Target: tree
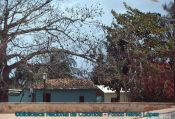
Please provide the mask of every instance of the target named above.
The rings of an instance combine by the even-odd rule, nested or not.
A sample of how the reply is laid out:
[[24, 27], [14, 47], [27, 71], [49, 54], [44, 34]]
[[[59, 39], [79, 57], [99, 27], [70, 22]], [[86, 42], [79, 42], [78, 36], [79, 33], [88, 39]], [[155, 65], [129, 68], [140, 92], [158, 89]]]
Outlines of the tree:
[[[128, 43], [122, 40], [120, 43], [115, 42], [114, 44], [113, 39], [110, 38], [111, 35], [109, 33], [106, 38], [107, 40], [107, 42], [105, 43], [107, 51], [107, 56], [105, 59], [105, 55], [101, 53], [98, 58], [97, 60], [97, 64], [94, 68], [92, 72], [92, 73], [91, 77], [94, 83], [100, 85], [108, 86], [113, 90], [116, 92], [117, 97], [117, 101], [121, 100], [120, 99], [120, 91], [122, 87], [124, 90], [128, 90], [128, 84], [127, 86], [128, 81], [122, 79], [124, 78], [122, 74], [125, 73], [127, 73], [127, 67], [122, 68], [123, 65], [125, 61], [123, 59], [125, 56], [125, 45]], [[122, 51], [123, 53], [123, 54], [121, 53]], [[123, 61], [123, 62], [121, 61], [122, 59]]]
[[[48, 53], [53, 52], [64, 52], [65, 54], [69, 54], [84, 58], [91, 61], [94, 61], [94, 57], [92, 58], [88, 52], [95, 46], [90, 44], [94, 41], [95, 37], [91, 34], [87, 34], [91, 32], [82, 31], [88, 27], [93, 27], [98, 25], [98, 21], [92, 19], [96, 16], [100, 16], [102, 12], [98, 7], [94, 8], [82, 8], [78, 7], [74, 9], [72, 8], [68, 8], [62, 11], [61, 11], [59, 6], [55, 4], [53, 0], [1, 0], [0, 3], [0, 55], [1, 59], [0, 60], [1, 90], [6, 92], [6, 90], [8, 87], [8, 82], [13, 80], [16, 77], [9, 77], [10, 73], [17, 68], [22, 64], [26, 64], [28, 65], [39, 55]], [[54, 46], [58, 49], [53, 49]]]
[[[168, 19], [173, 26], [173, 35], [175, 39], [175, 28], [174, 30], [175, 25], [175, 0], [174, 1], [174, 2], [170, 2], [169, 6], [165, 4], [164, 7], [164, 8], [169, 14], [169, 19]], [[171, 66], [174, 72], [175, 72], [175, 42], [174, 44], [174, 50], [171, 54], [171, 62], [172, 60], [171, 65]], [[174, 92], [173, 90], [174, 94], [174, 103], [175, 101], [175, 73], [174, 76]]]
[[[119, 90], [122, 86], [125, 90], [130, 89], [132, 98], [137, 101], [165, 101], [162, 96], [166, 97], [165, 85], [167, 81], [170, 82], [172, 81], [173, 70], [167, 70], [167, 69], [163, 72], [159, 69], [162, 64], [166, 64], [169, 68], [171, 64], [166, 62], [171, 61], [171, 53], [173, 50], [173, 36], [172, 31], [166, 19], [159, 14], [155, 13], [143, 13], [137, 9], [134, 9], [124, 4], [127, 9], [127, 13], [123, 14], [118, 14], [114, 11], [112, 11], [113, 17], [114, 15], [114, 20], [111, 27], [106, 27], [107, 37], [106, 47], [107, 49], [107, 59], [106, 63], [109, 67], [114, 68], [115, 72], [110, 72], [111, 74], [105, 77], [111, 77], [114, 81], [108, 84], [107, 85], [113, 88], [113, 85], [118, 86]], [[99, 74], [100, 71], [97, 67], [94, 74]], [[113, 78], [114, 74], [119, 76], [117, 79]], [[104, 80], [108, 78], [100, 78]], [[106, 66], [103, 68], [107, 69]], [[102, 66], [100, 64], [98, 67]], [[94, 78], [95, 80], [99, 78]]]
[[[33, 66], [28, 69], [32, 69], [32, 71], [36, 74], [40, 75], [40, 77], [42, 77], [42, 73], [46, 73], [48, 74], [48, 78], [51, 79], [63, 78], [67, 77], [69, 78], [73, 78], [74, 76], [73, 70], [76, 65], [76, 63], [75, 59], [73, 59], [71, 55], [66, 54], [63, 52], [58, 52], [56, 53], [51, 53], [46, 55], [46, 54], [41, 56], [39, 61], [35, 64], [31, 65]], [[45, 69], [41, 71], [43, 72], [40, 72], [42, 68], [43, 69]], [[34, 79], [39, 79], [39, 77], [38, 77]]]

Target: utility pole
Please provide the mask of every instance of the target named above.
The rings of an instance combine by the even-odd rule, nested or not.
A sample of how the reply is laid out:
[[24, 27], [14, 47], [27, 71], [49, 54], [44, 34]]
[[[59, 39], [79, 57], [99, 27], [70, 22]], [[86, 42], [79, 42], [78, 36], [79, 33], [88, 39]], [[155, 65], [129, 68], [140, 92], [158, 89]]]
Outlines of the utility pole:
[[46, 102], [46, 83], [47, 77], [47, 73], [43, 73], [44, 86], [43, 101], [44, 102]]

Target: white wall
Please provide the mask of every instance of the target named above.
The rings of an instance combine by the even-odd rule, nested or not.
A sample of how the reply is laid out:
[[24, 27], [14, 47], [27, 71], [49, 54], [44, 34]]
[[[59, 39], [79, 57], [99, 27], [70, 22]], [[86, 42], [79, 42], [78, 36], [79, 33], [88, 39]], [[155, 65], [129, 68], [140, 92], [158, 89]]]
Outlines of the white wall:
[[120, 102], [130, 102], [130, 98], [128, 97], [128, 93], [126, 92], [121, 92], [120, 95]]
[[[115, 93], [105, 93], [104, 96], [104, 102], [111, 102], [111, 98], [116, 98], [117, 96], [117, 94]], [[121, 92], [120, 95], [120, 102], [129, 102], [130, 100], [128, 97], [127, 93], [125, 92]]]
[[104, 96], [104, 102], [111, 102], [111, 98], [116, 98], [117, 96], [117, 94], [115, 93], [105, 93]]

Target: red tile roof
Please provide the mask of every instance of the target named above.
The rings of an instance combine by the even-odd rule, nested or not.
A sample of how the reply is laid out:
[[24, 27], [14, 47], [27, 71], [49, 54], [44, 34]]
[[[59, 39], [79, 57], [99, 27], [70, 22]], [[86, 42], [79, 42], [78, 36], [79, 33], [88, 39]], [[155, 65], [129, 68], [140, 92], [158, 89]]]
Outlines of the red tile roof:
[[[72, 79], [65, 78], [63, 79], [50, 79], [46, 80], [46, 89], [97, 89], [97, 88], [91, 80], [85, 80], [81, 79], [83, 80], [78, 79], [80, 80]], [[33, 83], [33, 88], [36, 89], [43, 89], [44, 87], [44, 82], [39, 82], [34, 84]]]

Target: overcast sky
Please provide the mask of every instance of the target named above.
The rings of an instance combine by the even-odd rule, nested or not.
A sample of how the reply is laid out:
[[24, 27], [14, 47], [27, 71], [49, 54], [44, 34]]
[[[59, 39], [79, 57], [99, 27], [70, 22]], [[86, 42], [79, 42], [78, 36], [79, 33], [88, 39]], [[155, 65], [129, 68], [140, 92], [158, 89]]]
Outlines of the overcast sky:
[[162, 5], [167, 3], [167, 5], [170, 1], [174, 1], [172, 0], [159, 0], [159, 2], [153, 2], [150, 0], [68, 0], [62, 4], [65, 5], [62, 7], [70, 7], [78, 5], [78, 6], [80, 5], [84, 6], [85, 4], [87, 5], [98, 4], [100, 3], [102, 8], [103, 8], [104, 13], [105, 13], [101, 19], [104, 24], [111, 24], [112, 20], [111, 10], [113, 9], [114, 10], [118, 13], [124, 13], [126, 10], [123, 5], [123, 2], [125, 2], [130, 6], [134, 8], [136, 8], [144, 12], [149, 12], [147, 11], [154, 12], [158, 12], [162, 14], [166, 14], [166, 13], [163, 9]]

